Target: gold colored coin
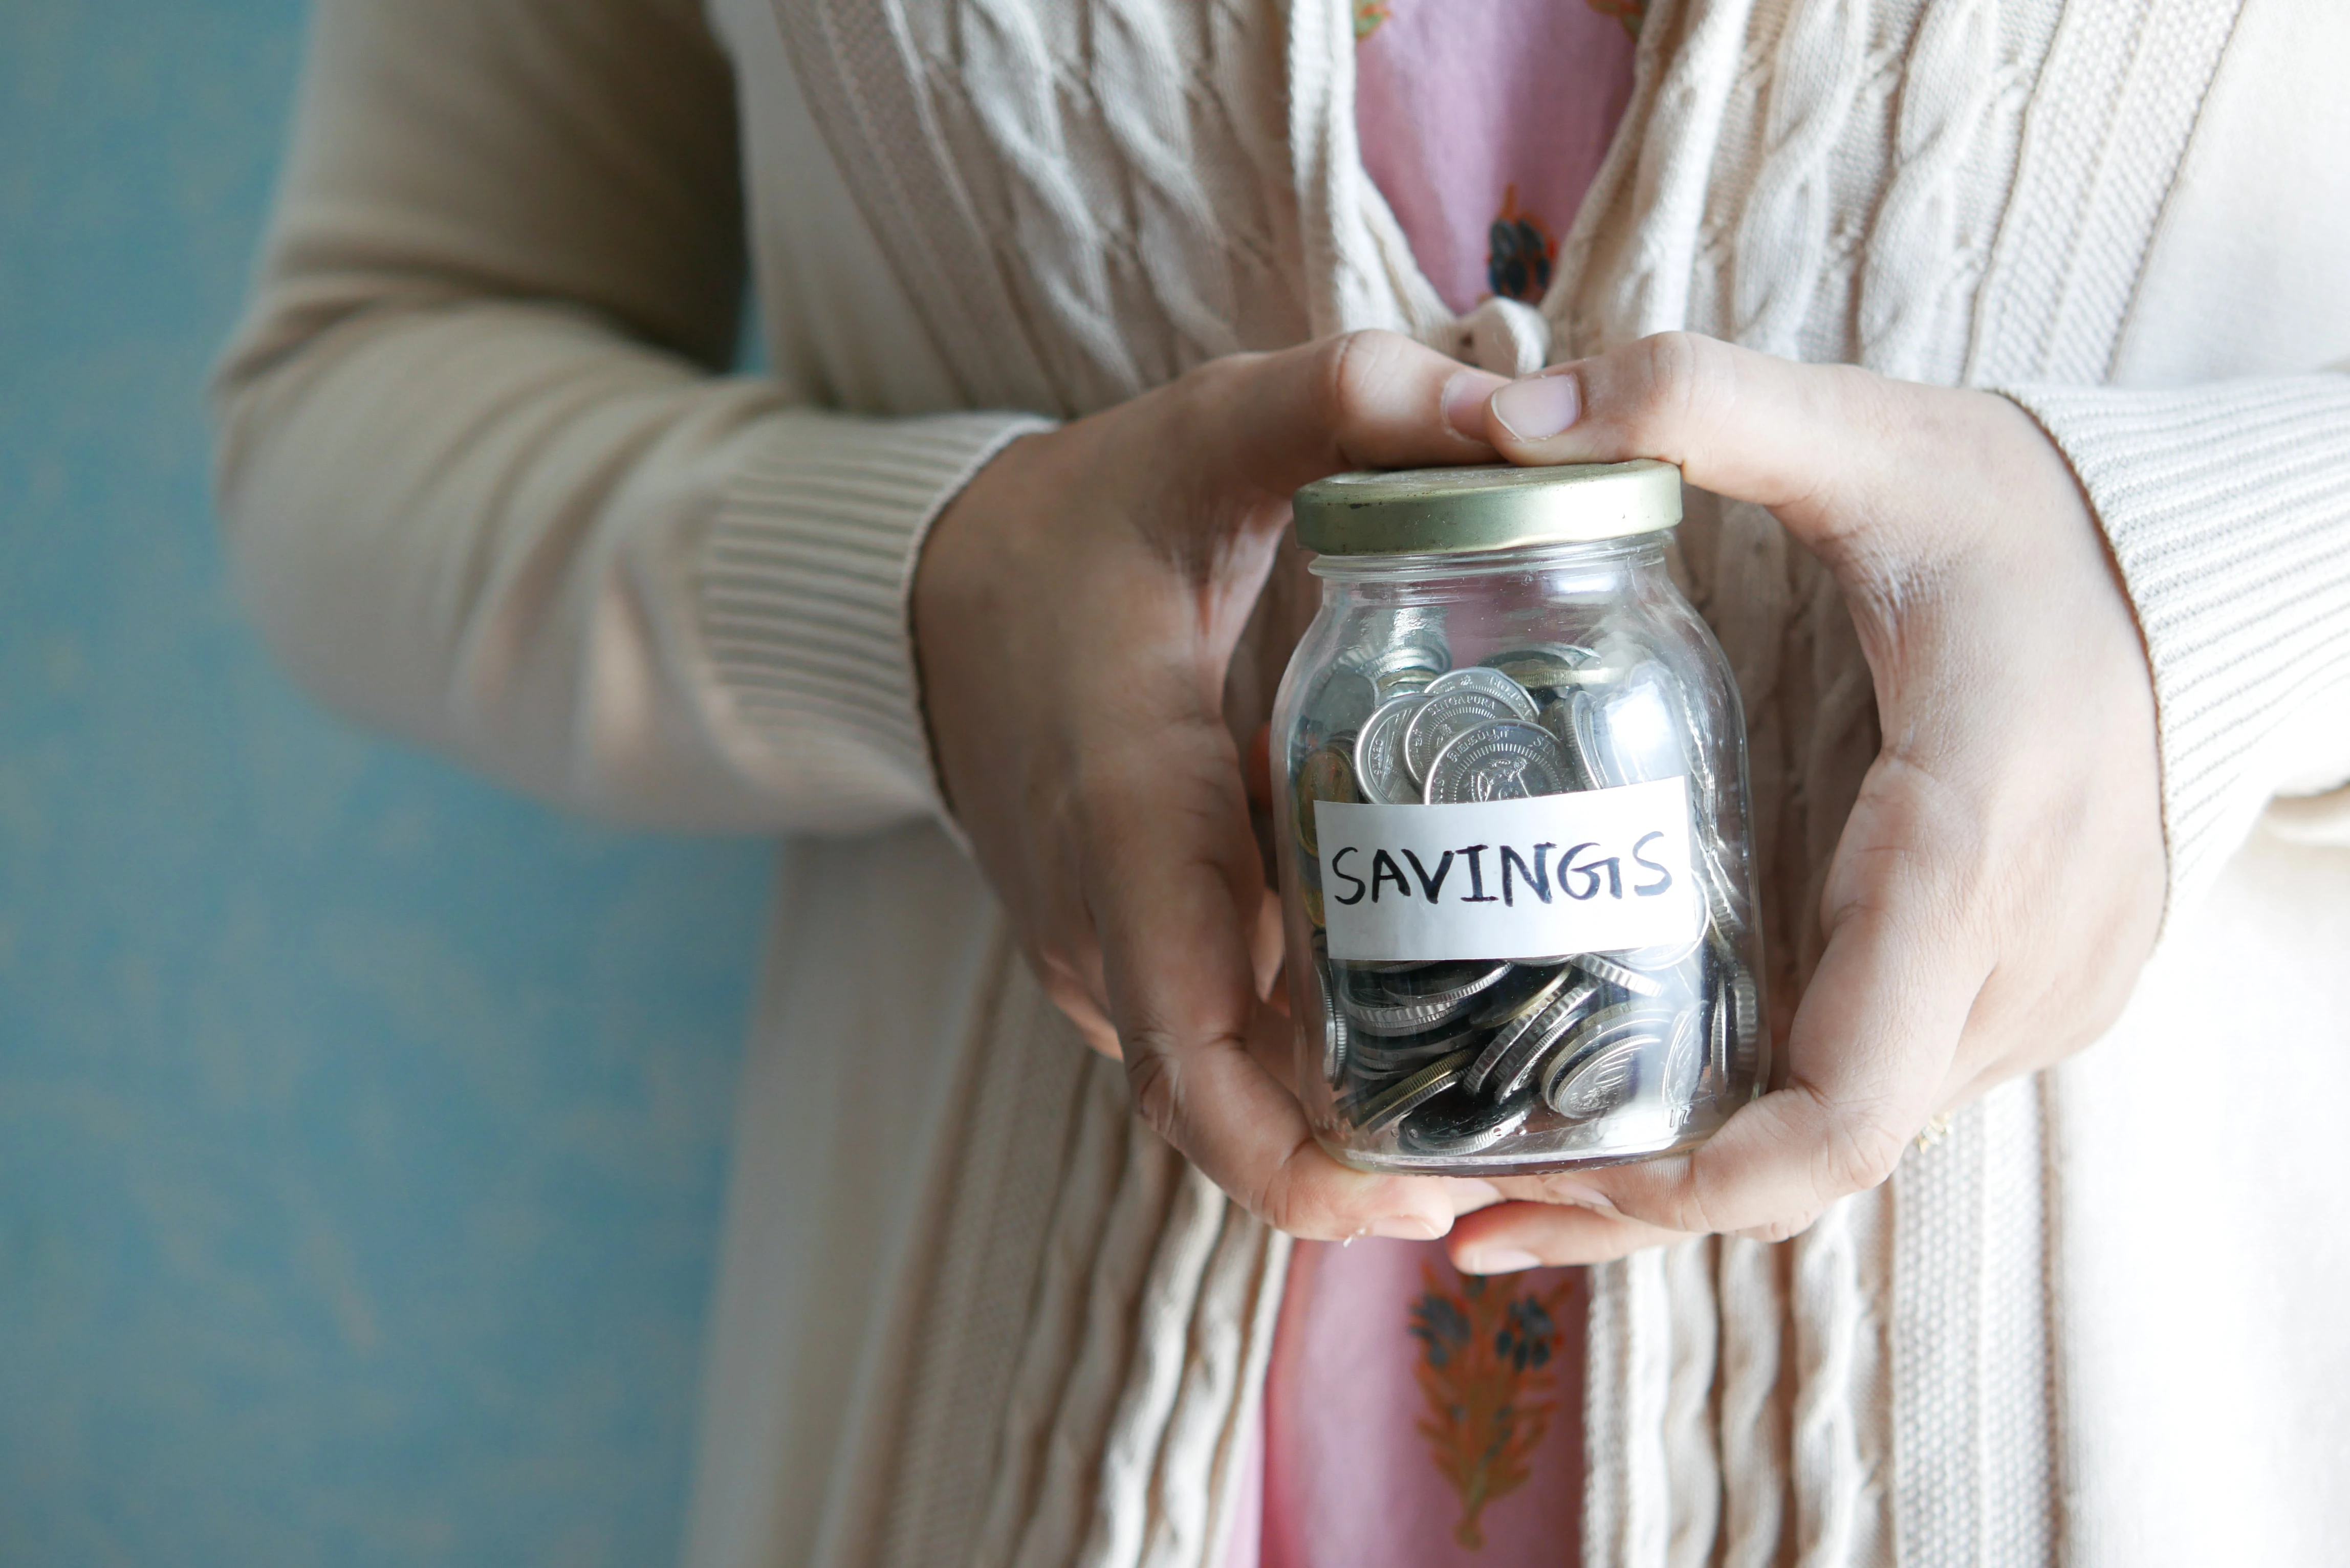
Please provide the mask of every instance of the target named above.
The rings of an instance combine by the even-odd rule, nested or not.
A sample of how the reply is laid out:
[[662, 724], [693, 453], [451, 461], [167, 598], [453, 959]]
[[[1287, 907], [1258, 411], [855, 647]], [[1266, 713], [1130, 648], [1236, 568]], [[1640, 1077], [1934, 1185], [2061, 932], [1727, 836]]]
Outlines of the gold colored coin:
[[1346, 750], [1336, 744], [1325, 742], [1310, 753], [1300, 765], [1295, 785], [1295, 831], [1297, 841], [1305, 853], [1318, 861], [1318, 847], [1314, 808], [1315, 801], [1351, 803], [1357, 800], [1353, 766]]
[[1306, 888], [1304, 893], [1304, 904], [1310, 921], [1317, 929], [1326, 929], [1326, 923], [1323, 891], [1318, 888]]

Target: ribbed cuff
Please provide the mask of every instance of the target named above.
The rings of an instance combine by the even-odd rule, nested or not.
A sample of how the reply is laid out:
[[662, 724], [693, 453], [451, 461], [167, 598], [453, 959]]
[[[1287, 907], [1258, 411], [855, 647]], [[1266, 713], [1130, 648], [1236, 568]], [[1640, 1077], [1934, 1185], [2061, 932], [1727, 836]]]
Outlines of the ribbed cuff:
[[2263, 776], [2260, 759], [2275, 735], [2318, 693], [2350, 678], [2350, 377], [2321, 375], [2227, 382], [2165, 391], [2030, 387], [2000, 389], [2036, 417], [2069, 460], [2101, 519], [2145, 636], [2156, 689], [2172, 911], [2200, 891], [2243, 839], [2279, 781]]
[[796, 413], [776, 420], [771, 441], [729, 482], [699, 556], [694, 579], [698, 628], [723, 713], [756, 743], [782, 755], [854, 754], [857, 787], [895, 796], [846, 815], [864, 819], [890, 814], [884, 808], [937, 811], [941, 798], [920, 704], [908, 609], [913, 572], [927, 528], [979, 469], [1014, 438], [1052, 427], [1031, 415], [993, 413], [884, 420]]

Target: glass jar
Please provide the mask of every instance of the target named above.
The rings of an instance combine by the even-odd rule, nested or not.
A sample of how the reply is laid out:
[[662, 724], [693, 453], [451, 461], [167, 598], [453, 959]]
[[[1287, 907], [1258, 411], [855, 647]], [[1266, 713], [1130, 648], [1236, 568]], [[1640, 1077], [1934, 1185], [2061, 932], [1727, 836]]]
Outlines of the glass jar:
[[1301, 1097], [1319, 1139], [1357, 1168], [1485, 1175], [1536, 1172], [1651, 1157], [1700, 1144], [1764, 1083], [1768, 1065], [1742, 713], [1721, 647], [1668, 574], [1664, 542], [1682, 514], [1677, 468], [1638, 463], [1347, 473], [1309, 485], [1295, 497], [1295, 530], [1323, 583], [1320, 610], [1288, 665], [1274, 714], [1274, 752], [1287, 771], [1274, 805]]

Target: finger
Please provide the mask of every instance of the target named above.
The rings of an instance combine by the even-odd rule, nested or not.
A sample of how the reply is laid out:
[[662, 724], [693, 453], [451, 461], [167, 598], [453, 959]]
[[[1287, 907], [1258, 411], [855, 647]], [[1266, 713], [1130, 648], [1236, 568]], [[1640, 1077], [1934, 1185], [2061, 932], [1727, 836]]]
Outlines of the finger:
[[[1432, 1179], [1369, 1176], [1343, 1168], [1316, 1144], [1297, 1101], [1252, 1053], [1286, 1048], [1291, 1024], [1258, 1000], [1251, 947], [1263, 888], [1235, 769], [1163, 737], [1125, 763], [1104, 763], [1080, 791], [1085, 888], [1103, 954], [1106, 980], [1139, 1115], [1253, 1213], [1296, 1235], [1336, 1240], [1363, 1232], [1423, 1240], [1449, 1230], [1452, 1212], [1443, 1188]], [[1236, 897], [1235, 857], [1251, 866], [1245, 905]]]
[[1447, 1239], [1447, 1251], [1455, 1266], [1464, 1273], [1509, 1272], [1534, 1267], [1585, 1264], [1610, 1260], [1639, 1250], [1684, 1239], [1684, 1235], [1623, 1216], [1580, 1207], [1544, 1202], [1508, 1201], [1464, 1214]]
[[1506, 379], [1470, 367], [1396, 333], [1373, 330], [1347, 334], [1266, 356], [1250, 365], [1214, 410], [1222, 443], [1259, 488], [1283, 498], [1305, 483], [1335, 472], [1365, 468], [1395, 468], [1490, 462], [1495, 454], [1483, 435], [1482, 405]]
[[1971, 893], [1963, 876], [1971, 841], [1956, 803], [1910, 764], [1885, 758], [1873, 768], [1831, 868], [1826, 950], [1794, 1016], [1783, 1086], [1742, 1107], [1708, 1141], [1688, 1155], [1601, 1171], [1545, 1179], [1545, 1194], [1557, 1201], [1583, 1203], [1672, 1231], [1756, 1232], [1774, 1239], [1798, 1231], [1831, 1202], [1885, 1180], [1911, 1137], [1941, 1105], [1962, 1034], [1991, 966], [1980, 933], [1970, 929]]
[[1691, 485], [1771, 509], [1816, 551], [1877, 510], [1864, 504], [1901, 472], [1894, 452], [1910, 442], [1919, 424], [1952, 415], [1926, 389], [1850, 367], [1806, 365], [1692, 334], [1666, 333], [1503, 387], [1489, 402], [1487, 437], [1505, 459], [1525, 464], [1622, 461], [1643, 456], [1675, 462]]

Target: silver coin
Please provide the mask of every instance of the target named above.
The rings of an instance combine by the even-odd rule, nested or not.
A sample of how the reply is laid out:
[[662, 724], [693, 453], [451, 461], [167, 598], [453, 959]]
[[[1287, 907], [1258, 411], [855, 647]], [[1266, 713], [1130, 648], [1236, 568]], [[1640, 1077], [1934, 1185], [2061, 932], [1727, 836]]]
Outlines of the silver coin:
[[1426, 777], [1426, 799], [1430, 805], [1516, 799], [1567, 793], [1574, 785], [1570, 766], [1554, 736], [1535, 724], [1499, 720], [1468, 729], [1446, 744], [1430, 762]]
[[1561, 753], [1566, 762], [1572, 790], [1578, 791], [1600, 787], [1597, 778], [1583, 757], [1573, 722], [1574, 701], [1583, 693], [1572, 692], [1562, 698], [1547, 702], [1538, 712], [1536, 722], [1558, 742]]
[[1577, 972], [1564, 963], [1548, 965], [1514, 963], [1512, 974], [1490, 992], [1471, 1022], [1478, 1028], [1499, 1028], [1537, 1011], [1549, 1003]]
[[1642, 998], [1654, 998], [1662, 994], [1665, 987], [1661, 981], [1606, 956], [1595, 953], [1576, 955], [1572, 961], [1593, 978], [1619, 987]]
[[1423, 700], [1416, 695], [1401, 695], [1381, 704], [1367, 717], [1357, 739], [1354, 754], [1356, 788], [1373, 805], [1417, 805], [1422, 802], [1422, 792], [1408, 770], [1402, 751], [1405, 728]]
[[1727, 987], [1717, 992], [1710, 1010], [1709, 1027], [1709, 1057], [1708, 1069], [1719, 1085], [1726, 1084], [1731, 1072], [1733, 1031], [1732, 1015], [1733, 1005]]
[[1741, 965], [1731, 976], [1724, 991], [1731, 1004], [1730, 1023], [1732, 1048], [1731, 1078], [1742, 1083], [1751, 1081], [1758, 1073], [1762, 1029], [1759, 987], [1752, 974]]
[[1388, 1078], [1417, 1069], [1430, 1062], [1480, 1044], [1484, 1032], [1457, 1021], [1430, 1034], [1393, 1037], [1349, 1037], [1349, 1059], [1359, 1078]]
[[1504, 980], [1516, 968], [1511, 961], [1469, 960], [1423, 963], [1408, 970], [1363, 970], [1354, 983], [1354, 994], [1374, 1003], [1450, 1002], [1467, 1000], [1485, 992]]
[[1711, 831], [1699, 834], [1692, 867], [1714, 926], [1725, 932], [1744, 927], [1746, 900], [1742, 889], [1732, 880], [1725, 867]]
[[1322, 1068], [1326, 1080], [1335, 1086], [1343, 1081], [1347, 1070], [1349, 1059], [1349, 1041], [1347, 1019], [1336, 1001], [1335, 984], [1326, 972], [1320, 979], [1324, 1023]]
[[1371, 676], [1344, 665], [1332, 669], [1304, 707], [1305, 721], [1325, 737], [1340, 732], [1358, 730], [1378, 705], [1378, 695]]
[[1503, 961], [1493, 963], [1436, 967], [1411, 976], [1370, 977], [1339, 986], [1339, 1001], [1355, 1030], [1363, 1034], [1388, 1037], [1423, 1033], [1450, 1023], [1469, 1011], [1478, 996], [1506, 975], [1513, 966]]
[[1669, 693], [1678, 685], [1660, 665], [1651, 660], [1630, 672], [1617, 687], [1591, 701], [1576, 712], [1577, 738], [1586, 763], [1611, 786], [1678, 776], [1689, 772], [1688, 751]]
[[1569, 987], [1538, 1012], [1503, 1027], [1478, 1055], [1465, 1082], [1469, 1087], [1500, 1099], [1516, 1092], [1534, 1074], [1550, 1049], [1581, 1024], [1597, 1007], [1601, 995], [1597, 984], [1586, 981]]
[[1406, 723], [1403, 753], [1408, 771], [1415, 782], [1424, 783], [1435, 756], [1459, 734], [1484, 723], [1513, 718], [1515, 710], [1491, 693], [1474, 690], [1457, 690], [1439, 695], [1426, 696]]
[[1547, 1083], [1544, 1098], [1554, 1110], [1573, 1121], [1590, 1120], [1627, 1102], [1637, 1091], [1642, 1055], [1658, 1048], [1659, 1040], [1643, 1036], [1622, 1040], [1580, 1058], [1571, 1071], [1559, 1074]]
[[1519, 720], [1533, 721], [1538, 710], [1535, 701], [1519, 683], [1502, 671], [1480, 666], [1474, 666], [1451, 670], [1435, 679], [1427, 689], [1427, 696], [1435, 697], [1451, 691], [1471, 690], [1485, 691], [1506, 704]]
[[1438, 672], [1430, 669], [1411, 667], [1379, 676], [1374, 683], [1382, 701], [1422, 692], [1439, 677]]
[[1718, 812], [1719, 788], [1707, 740], [1713, 732], [1711, 725], [1702, 721], [1693, 700], [1692, 689], [1687, 682], [1674, 681], [1673, 686], [1685, 743], [1684, 755], [1706, 818], [1711, 822]]
[[1618, 776], [1607, 748], [1602, 706], [1588, 691], [1577, 690], [1561, 705], [1565, 711], [1561, 717], [1575, 756], [1593, 788], [1613, 787], [1627, 781]]
[[1449, 1023], [1466, 1010], [1466, 1002], [1439, 1003], [1420, 1002], [1386, 1003], [1366, 1002], [1342, 992], [1340, 1003], [1353, 1028], [1367, 1035], [1393, 1036], [1419, 1033]]
[[1399, 1084], [1380, 1085], [1369, 1092], [1340, 1099], [1336, 1109], [1362, 1135], [1377, 1134], [1443, 1091], [1453, 1087], [1472, 1055], [1464, 1049], [1429, 1065]]
[[1522, 1127], [1537, 1101], [1530, 1091], [1499, 1103], [1476, 1098], [1455, 1089], [1431, 1097], [1407, 1116], [1399, 1127], [1399, 1144], [1405, 1152], [1425, 1156], [1460, 1158], [1479, 1153], [1513, 1135]]
[[1351, 649], [1338, 659], [1339, 666], [1361, 672], [1375, 682], [1409, 671], [1423, 670], [1432, 679], [1451, 668], [1450, 649], [1440, 637], [1430, 636], [1429, 629], [1422, 628], [1404, 639]]
[[1600, 656], [1595, 649], [1573, 644], [1548, 643], [1530, 645], [1500, 652], [1480, 660], [1480, 666], [1497, 670], [1531, 692], [1557, 691], [1586, 683], [1588, 670], [1598, 663]]
[[1678, 1013], [1664, 1059], [1660, 1083], [1667, 1121], [1677, 1134], [1693, 1114], [1705, 1054], [1700, 1045], [1704, 1031], [1702, 1008], [1690, 1007]]
[[1575, 1119], [1587, 1119], [1620, 1102], [1607, 1097], [1636, 1086], [1638, 1060], [1642, 1055], [1662, 1051], [1670, 1039], [1674, 1014], [1638, 1002], [1613, 1006], [1592, 1015], [1547, 1063], [1541, 1078], [1541, 1096], [1555, 1111]]

